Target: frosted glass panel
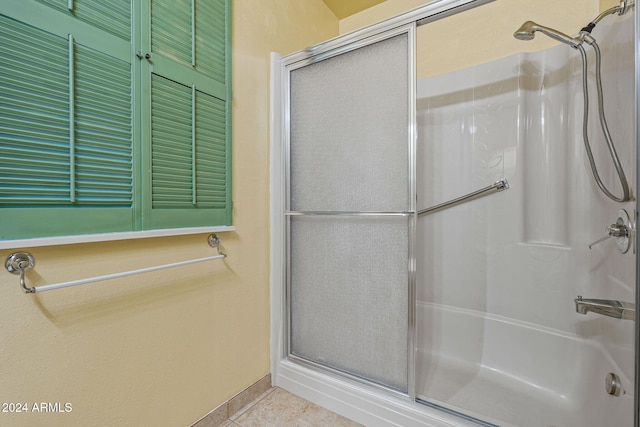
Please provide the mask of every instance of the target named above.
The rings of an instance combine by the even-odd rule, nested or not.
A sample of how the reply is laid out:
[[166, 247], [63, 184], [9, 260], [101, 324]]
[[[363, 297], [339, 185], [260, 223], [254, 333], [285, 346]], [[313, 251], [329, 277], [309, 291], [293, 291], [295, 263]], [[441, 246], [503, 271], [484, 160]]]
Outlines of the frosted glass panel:
[[407, 391], [408, 256], [408, 219], [404, 217], [308, 217], [292, 217], [290, 227], [291, 353], [296, 355], [403, 391]]
[[404, 34], [291, 71], [290, 76], [290, 143], [291, 209], [301, 211], [323, 210], [334, 211], [405, 211], [409, 209], [408, 181], [409, 112], [408, 87], [408, 36]]

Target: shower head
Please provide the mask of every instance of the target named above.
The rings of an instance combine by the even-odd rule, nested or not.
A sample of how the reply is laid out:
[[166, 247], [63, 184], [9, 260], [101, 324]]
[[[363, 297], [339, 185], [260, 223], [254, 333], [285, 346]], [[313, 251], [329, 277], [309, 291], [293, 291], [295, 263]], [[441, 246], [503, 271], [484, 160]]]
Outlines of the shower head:
[[557, 30], [537, 24], [532, 21], [527, 21], [514, 33], [514, 37], [519, 40], [530, 40], [534, 39], [536, 31], [539, 31], [556, 40], [569, 45], [575, 48], [579, 46], [582, 41], [579, 39], [575, 39]]
[[520, 28], [513, 34], [516, 39], [526, 41], [534, 39], [535, 35], [535, 31], [534, 27], [537, 25], [532, 21], [527, 21], [522, 24]]

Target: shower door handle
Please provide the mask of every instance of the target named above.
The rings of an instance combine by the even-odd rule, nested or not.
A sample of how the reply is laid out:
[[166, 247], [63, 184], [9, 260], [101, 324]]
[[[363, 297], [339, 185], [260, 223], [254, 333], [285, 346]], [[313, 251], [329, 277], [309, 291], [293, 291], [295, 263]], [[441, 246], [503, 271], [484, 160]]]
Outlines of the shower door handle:
[[503, 178], [493, 184], [475, 191], [468, 194], [434, 206], [424, 209], [418, 211], [416, 215], [420, 216], [458, 205], [459, 204], [466, 201], [471, 200], [484, 195], [490, 192], [498, 192], [509, 189], [510, 186], [507, 180]]

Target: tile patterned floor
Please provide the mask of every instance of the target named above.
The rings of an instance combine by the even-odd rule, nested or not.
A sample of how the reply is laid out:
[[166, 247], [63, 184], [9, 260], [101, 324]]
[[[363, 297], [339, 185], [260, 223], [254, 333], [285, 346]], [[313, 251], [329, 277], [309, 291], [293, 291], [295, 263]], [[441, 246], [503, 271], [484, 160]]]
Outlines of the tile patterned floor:
[[313, 427], [317, 426], [340, 427], [356, 427], [361, 425], [281, 389], [274, 386], [227, 421], [222, 427]]

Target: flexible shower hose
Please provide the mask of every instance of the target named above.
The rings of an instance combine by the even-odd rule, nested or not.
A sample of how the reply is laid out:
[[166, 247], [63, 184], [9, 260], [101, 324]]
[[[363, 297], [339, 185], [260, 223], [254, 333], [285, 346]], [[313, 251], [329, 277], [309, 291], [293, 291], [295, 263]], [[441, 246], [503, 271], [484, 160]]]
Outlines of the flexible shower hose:
[[587, 56], [585, 50], [581, 44], [576, 47], [581, 51], [582, 60], [583, 93], [584, 99], [583, 136], [584, 144], [594, 178], [598, 186], [606, 196], [615, 201], [620, 202], [625, 202], [631, 200], [631, 196], [629, 186], [619, 159], [608, 128], [604, 112], [604, 105], [601, 78], [601, 55], [599, 47], [593, 38], [587, 42], [594, 48], [596, 59], [596, 83], [598, 98], [598, 108], [601, 128], [622, 187], [623, 195], [618, 197], [611, 193], [602, 181], [599, 175], [591, 149], [588, 137], [588, 121], [589, 103], [587, 77], [588, 69]]

